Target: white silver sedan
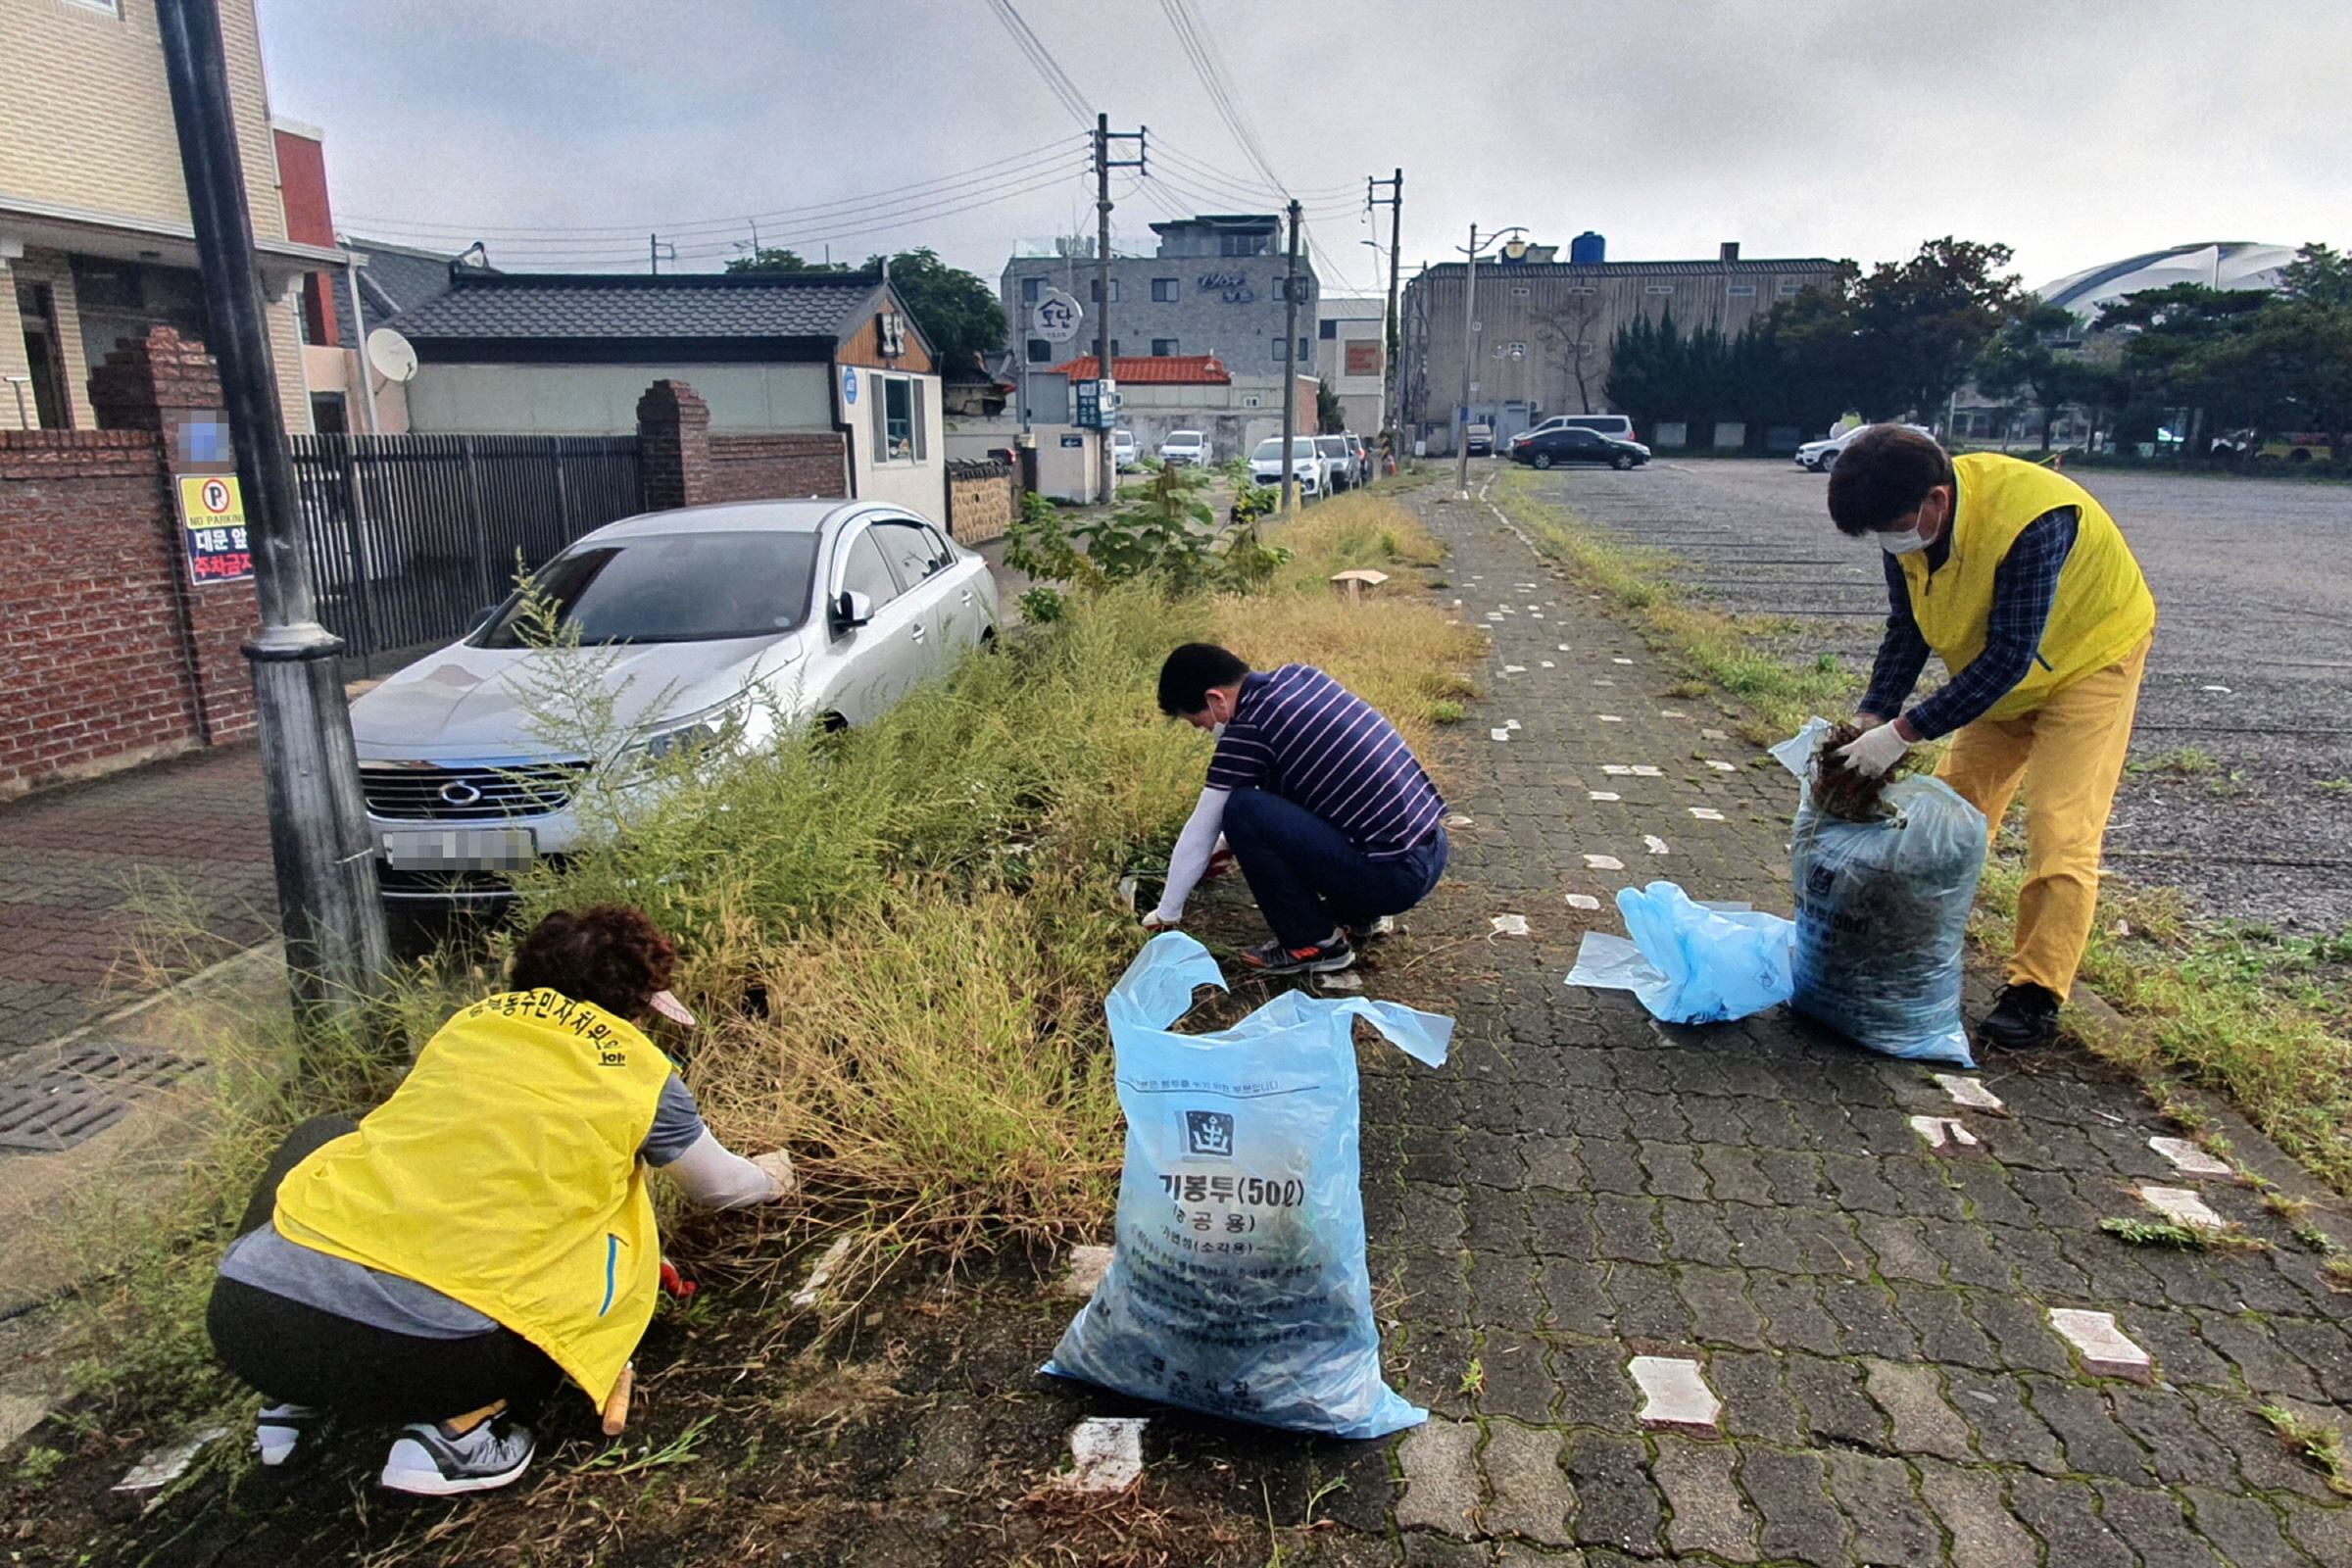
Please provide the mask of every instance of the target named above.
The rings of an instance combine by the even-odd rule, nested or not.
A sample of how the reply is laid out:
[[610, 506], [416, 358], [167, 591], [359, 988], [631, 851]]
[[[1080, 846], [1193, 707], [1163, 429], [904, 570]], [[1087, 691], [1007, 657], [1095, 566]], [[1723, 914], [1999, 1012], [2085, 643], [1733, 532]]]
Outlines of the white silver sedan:
[[799, 727], [862, 725], [997, 633], [1001, 602], [986, 563], [920, 517], [885, 504], [808, 501], [746, 503], [676, 510], [622, 519], [576, 540], [463, 640], [419, 660], [361, 697], [351, 710], [364, 789], [377, 842], [379, 885], [388, 904], [445, 906], [499, 902], [510, 896], [502, 874], [572, 849], [581, 832], [572, 798], [591, 768], [617, 780], [683, 746], [749, 751]]

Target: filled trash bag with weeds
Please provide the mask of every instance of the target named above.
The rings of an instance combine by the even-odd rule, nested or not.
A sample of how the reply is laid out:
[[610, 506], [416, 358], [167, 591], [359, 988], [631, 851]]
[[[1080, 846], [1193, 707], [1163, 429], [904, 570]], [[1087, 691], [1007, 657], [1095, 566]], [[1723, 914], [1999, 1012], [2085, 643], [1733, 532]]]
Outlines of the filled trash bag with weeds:
[[1106, 1000], [1120, 1102], [1128, 1126], [1113, 1260], [1090, 1301], [1077, 1314], [1043, 1370], [1160, 1402], [1263, 1425], [1355, 1439], [1379, 1438], [1428, 1417], [1390, 1389], [1381, 1373], [1360, 1196], [1358, 1084], [1352, 1021], [1360, 1016], [1408, 1054], [1432, 1066], [1444, 1064], [1453, 1022], [1396, 1004], [1286, 991], [1226, 1030], [1195, 1036], [1167, 1028], [1191, 1009], [1196, 986], [1224, 984], [1216, 963], [1195, 939], [1167, 932], [1150, 941]]
[[1712, 1023], [1743, 1018], [1791, 999], [1791, 921], [1740, 904], [1695, 903], [1675, 883], [1660, 880], [1641, 889], [1621, 888], [1615, 900], [1633, 940], [1598, 931], [1587, 931], [1566, 984], [1632, 991], [1653, 1016], [1672, 1023]]
[[1834, 727], [1818, 716], [1772, 752], [1799, 779], [1801, 790], [1791, 848], [1796, 929], [1792, 1005], [1871, 1049], [1901, 1057], [1974, 1065], [1961, 1016], [1962, 960], [1967, 922], [1985, 857], [1987, 840], [1985, 817], [1942, 781], [1925, 776], [1899, 777], [1859, 808], [1875, 813], [1864, 820], [1845, 819], [1817, 806], [1811, 771]]

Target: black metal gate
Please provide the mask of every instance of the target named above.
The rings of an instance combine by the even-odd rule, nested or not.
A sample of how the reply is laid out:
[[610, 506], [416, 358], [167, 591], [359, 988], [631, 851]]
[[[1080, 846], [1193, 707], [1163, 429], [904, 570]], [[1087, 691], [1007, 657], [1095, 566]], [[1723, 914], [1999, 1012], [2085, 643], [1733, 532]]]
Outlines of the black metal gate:
[[505, 598], [518, 569], [534, 569], [573, 540], [608, 522], [644, 511], [640, 446], [634, 437], [551, 437], [509, 435], [317, 435], [292, 437], [304, 544], [324, 626], [345, 640], [347, 668], [372, 675], [381, 657], [449, 641], [464, 633], [480, 610]]

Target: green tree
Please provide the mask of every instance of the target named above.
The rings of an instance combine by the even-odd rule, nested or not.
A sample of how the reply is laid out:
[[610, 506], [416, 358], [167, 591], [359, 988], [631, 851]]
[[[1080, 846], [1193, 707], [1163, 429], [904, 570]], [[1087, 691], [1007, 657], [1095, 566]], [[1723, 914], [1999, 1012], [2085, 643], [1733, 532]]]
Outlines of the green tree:
[[2226, 428], [2249, 427], [2260, 435], [2287, 431], [2326, 431], [2334, 461], [2342, 463], [2347, 455], [2347, 430], [2352, 428], [2352, 264], [2326, 245], [2307, 245], [2282, 272], [2279, 289], [2261, 300], [2259, 309], [2230, 317], [2228, 330], [2208, 334], [2173, 362], [2173, 374], [2230, 413], [2234, 421]]
[[2129, 294], [2106, 305], [2093, 331], [2125, 334], [2121, 362], [2133, 403], [2141, 408], [2169, 407], [2184, 411], [2178, 426], [2190, 462], [2203, 462], [2204, 432], [2259, 425], [2268, 392], [2257, 368], [2238, 351], [2224, 352], [2224, 346], [2246, 335], [2270, 301], [2260, 291], [2223, 290], [2192, 282]]
[[2041, 416], [2039, 447], [2048, 451], [2059, 409], [2070, 402], [2097, 407], [2109, 398], [2112, 376], [2086, 362], [2081, 351], [2081, 330], [2074, 313], [2061, 306], [2035, 301], [1996, 331], [1979, 358], [1974, 378], [1979, 389], [1991, 397], [2004, 399], [2023, 391], [2038, 407]]
[[[885, 256], [868, 257], [861, 270], [880, 273], [886, 266], [892, 285], [935, 350], [943, 375], [954, 380], [982, 368], [982, 355], [1003, 345], [1007, 336], [1008, 322], [995, 290], [977, 276], [949, 266], [927, 247]], [[790, 250], [761, 248], [755, 256], [735, 259], [726, 266], [729, 272], [847, 272], [853, 270], [846, 263], [811, 263]]]
[[1343, 432], [1346, 428], [1344, 409], [1339, 396], [1327, 379], [1318, 379], [1316, 394], [1316, 416], [1319, 433], [1334, 434]]
[[2013, 257], [2009, 247], [1945, 237], [1925, 242], [1906, 262], [1881, 264], [1853, 287], [1851, 305], [1855, 384], [1849, 394], [1872, 419], [1936, 416], [1972, 372], [1984, 346], [2024, 305], [2020, 278], [2001, 271]]

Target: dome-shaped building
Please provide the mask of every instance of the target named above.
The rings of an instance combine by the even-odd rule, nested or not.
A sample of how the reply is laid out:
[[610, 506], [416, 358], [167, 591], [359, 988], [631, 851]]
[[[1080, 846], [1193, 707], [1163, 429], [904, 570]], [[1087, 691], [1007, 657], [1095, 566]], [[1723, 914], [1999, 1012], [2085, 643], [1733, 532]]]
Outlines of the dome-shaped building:
[[2108, 302], [2135, 292], [2182, 283], [2196, 283], [2227, 290], [2270, 290], [2278, 286], [2280, 270], [2295, 260], [2296, 247], [2251, 242], [2201, 242], [2135, 256], [2071, 273], [2034, 291], [2043, 301], [2067, 308], [2087, 323], [2095, 319]]

